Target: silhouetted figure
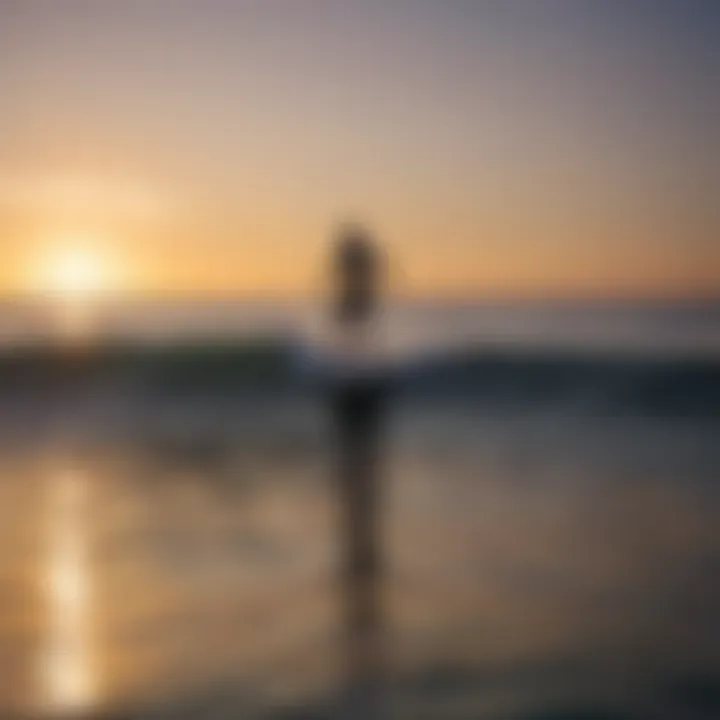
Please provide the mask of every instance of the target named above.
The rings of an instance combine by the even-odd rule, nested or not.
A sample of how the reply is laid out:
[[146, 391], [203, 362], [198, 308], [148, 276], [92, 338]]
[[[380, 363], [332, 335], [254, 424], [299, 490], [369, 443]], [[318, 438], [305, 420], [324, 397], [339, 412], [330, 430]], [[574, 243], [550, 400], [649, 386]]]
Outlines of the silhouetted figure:
[[348, 329], [372, 320], [378, 304], [379, 276], [379, 262], [376, 248], [362, 229], [354, 226], [346, 228], [341, 232], [336, 251], [335, 263], [336, 279], [336, 316], [338, 321]]
[[379, 456], [387, 393], [381, 369], [373, 360], [380, 282], [380, 265], [377, 250], [365, 233], [356, 227], [341, 231], [335, 255], [336, 294], [334, 303], [335, 339], [340, 351], [333, 376], [331, 399], [337, 435], [338, 469], [343, 515], [343, 588], [346, 618], [346, 653], [348, 690], [365, 713], [376, 706], [378, 683], [382, 665], [380, 593], [381, 578]]

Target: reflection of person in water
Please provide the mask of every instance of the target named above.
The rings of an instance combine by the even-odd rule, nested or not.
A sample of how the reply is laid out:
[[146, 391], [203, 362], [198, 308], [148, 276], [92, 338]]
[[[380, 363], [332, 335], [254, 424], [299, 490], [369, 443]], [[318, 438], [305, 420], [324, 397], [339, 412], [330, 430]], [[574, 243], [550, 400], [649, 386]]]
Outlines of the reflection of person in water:
[[378, 252], [366, 233], [356, 227], [341, 232], [335, 255], [336, 294], [333, 308], [337, 351], [333, 360], [331, 400], [337, 435], [338, 471], [343, 506], [344, 588], [346, 606], [348, 679], [351, 686], [361, 688], [376, 678], [380, 669], [380, 631], [379, 590], [380, 570], [379, 525], [380, 493], [378, 471], [380, 438], [387, 392], [381, 366], [374, 361], [378, 314], [380, 275]]

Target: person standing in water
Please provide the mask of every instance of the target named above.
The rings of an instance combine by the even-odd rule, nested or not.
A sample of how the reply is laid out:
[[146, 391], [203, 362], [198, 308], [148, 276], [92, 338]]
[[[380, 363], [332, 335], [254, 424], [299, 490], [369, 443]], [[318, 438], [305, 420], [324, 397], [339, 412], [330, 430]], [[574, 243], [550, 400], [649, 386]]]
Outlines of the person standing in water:
[[345, 614], [347, 687], [353, 704], [364, 712], [371, 711], [377, 717], [378, 691], [382, 667], [382, 642], [381, 593], [382, 559], [380, 536], [381, 487], [380, 456], [388, 396], [387, 380], [378, 352], [382, 269], [379, 251], [366, 231], [355, 226], [341, 229], [333, 257], [334, 295], [332, 303], [333, 355], [331, 364], [330, 401], [336, 439], [338, 480], [341, 499], [342, 527], [342, 590]]

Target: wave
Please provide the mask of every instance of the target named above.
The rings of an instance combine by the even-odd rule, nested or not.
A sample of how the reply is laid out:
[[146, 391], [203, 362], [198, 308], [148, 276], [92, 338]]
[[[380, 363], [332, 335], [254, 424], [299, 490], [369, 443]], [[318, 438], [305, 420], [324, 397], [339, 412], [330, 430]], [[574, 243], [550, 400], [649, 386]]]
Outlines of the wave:
[[438, 356], [417, 365], [403, 378], [401, 384], [409, 393], [424, 396], [451, 396], [503, 406], [570, 406], [599, 412], [702, 416], [720, 418], [720, 363], [717, 359], [680, 356], [642, 356], [617, 353], [583, 353], [576, 351], [538, 350], [485, 350], [478, 348], [443, 357]]
[[[412, 359], [386, 370], [386, 379], [402, 398], [434, 399], [443, 398], [505, 408], [575, 407], [595, 412], [630, 413], [720, 418], [720, 360], [713, 357], [641, 355], [518, 348], [476, 347]], [[291, 395], [316, 392], [328, 380], [323, 371], [300, 360], [308, 356], [296, 342], [272, 338], [245, 342], [152, 346], [110, 345], [88, 351], [57, 350], [42, 346], [0, 353], [0, 396], [46, 393], [53, 390], [91, 383], [113, 383], [127, 392], [146, 397], [234, 396], [244, 393]]]

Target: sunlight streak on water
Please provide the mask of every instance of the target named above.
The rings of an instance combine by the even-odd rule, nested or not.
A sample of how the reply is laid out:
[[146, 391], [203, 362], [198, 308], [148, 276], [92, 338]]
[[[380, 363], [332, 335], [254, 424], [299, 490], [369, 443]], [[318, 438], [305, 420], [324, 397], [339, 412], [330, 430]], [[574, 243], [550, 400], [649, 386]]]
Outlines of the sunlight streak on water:
[[46, 525], [46, 556], [44, 568], [48, 614], [48, 628], [40, 659], [41, 693], [45, 710], [62, 712], [88, 706], [97, 694], [92, 664], [90, 615], [92, 606], [91, 585], [88, 567], [88, 480], [82, 473], [72, 470], [65, 470], [50, 478], [47, 495], [48, 501]]

